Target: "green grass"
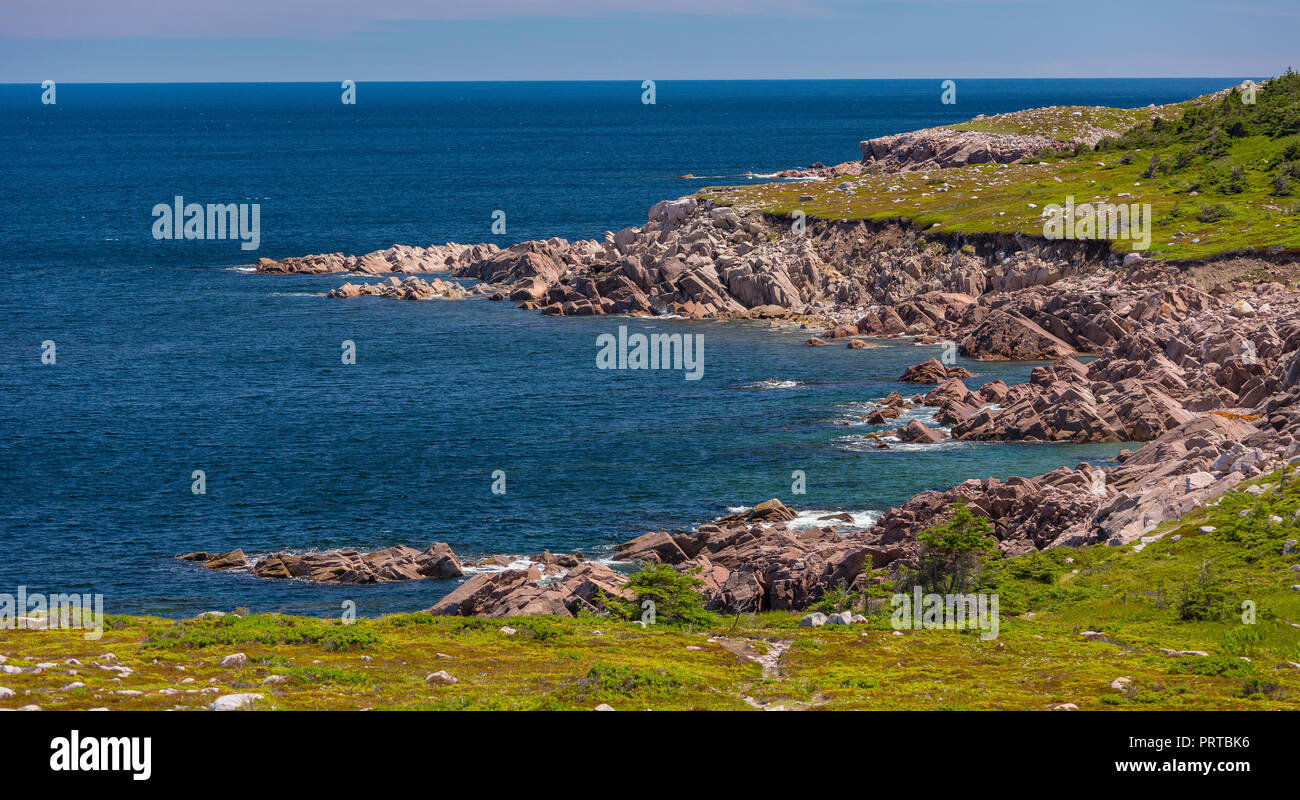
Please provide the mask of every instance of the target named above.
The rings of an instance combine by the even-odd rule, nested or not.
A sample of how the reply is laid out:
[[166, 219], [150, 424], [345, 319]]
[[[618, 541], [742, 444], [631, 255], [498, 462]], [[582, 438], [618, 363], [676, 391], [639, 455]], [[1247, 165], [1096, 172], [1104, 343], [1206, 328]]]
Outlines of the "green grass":
[[[1298, 555], [1281, 555], [1286, 538], [1300, 538], [1300, 478], [1275, 474], [1250, 482], [1263, 487], [1259, 496], [1243, 489], [1156, 530], [1164, 536], [1136, 553], [1133, 547], [1062, 548], [998, 562], [982, 588], [1000, 596], [1000, 636], [989, 642], [968, 631], [890, 630], [885, 598], [875, 598], [868, 623], [846, 627], [797, 628], [799, 614], [782, 612], [729, 616], [708, 630], [645, 628], [609, 618], [437, 618], [417, 612], [352, 623], [272, 614], [187, 620], [114, 616], [101, 641], [85, 641], [78, 631], [0, 630], [0, 652], [11, 666], [57, 663], [41, 673], [0, 674], [0, 684], [17, 692], [2, 707], [34, 703], [49, 709], [200, 709], [227, 692], [261, 692], [266, 709], [590, 709], [604, 702], [617, 709], [744, 709], [762, 706], [804, 709], [1042, 709], [1065, 701], [1086, 709], [1300, 709], [1300, 670], [1274, 668], [1300, 659], [1300, 603]], [[124, 677], [91, 664], [108, 651], [133, 671]], [[452, 686], [427, 685], [424, 676], [443, 669], [459, 680]], [[239, 669], [220, 666], [222, 656], [244, 651], [250, 662]], [[766, 674], [756, 658], [779, 652], [776, 669]], [[1168, 657], [1161, 649], [1205, 651], [1209, 656]], [[1254, 622], [1243, 622], [1243, 602], [1253, 603]], [[1132, 681], [1120, 690], [1109, 685], [1122, 675]], [[269, 675], [286, 676], [283, 683], [262, 685]], [[1082, 631], [1101, 631], [1103, 638], [1083, 638]], [[508, 623], [516, 635], [499, 632]], [[64, 689], [73, 680], [87, 686]]]

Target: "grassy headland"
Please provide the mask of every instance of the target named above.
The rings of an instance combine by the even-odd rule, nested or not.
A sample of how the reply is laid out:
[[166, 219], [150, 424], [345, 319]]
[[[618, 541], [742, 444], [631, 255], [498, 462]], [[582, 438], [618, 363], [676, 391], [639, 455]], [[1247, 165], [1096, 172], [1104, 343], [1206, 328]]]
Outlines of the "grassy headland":
[[[823, 183], [793, 182], [702, 189], [700, 194], [741, 211], [757, 210], [785, 217], [801, 210], [810, 217], [831, 220], [908, 220], [920, 228], [948, 234], [1008, 234], [1043, 235], [1043, 208], [1073, 197], [1075, 203], [1150, 204], [1153, 218], [1150, 254], [1169, 259], [1199, 259], [1246, 250], [1300, 250], [1300, 76], [1289, 72], [1259, 88], [1253, 104], [1244, 103], [1239, 89], [1233, 89], [1219, 99], [1197, 99], [1174, 105], [1140, 109], [1070, 108], [1025, 111], [973, 120], [948, 128], [1008, 134], [1041, 134], [1066, 142], [1090, 129], [1123, 130], [1122, 135], [1103, 137], [1094, 148], [1082, 145], [1004, 165], [990, 164], [900, 173], [871, 172]], [[1116, 241], [1113, 249], [1121, 254], [1132, 249], [1127, 241]]]

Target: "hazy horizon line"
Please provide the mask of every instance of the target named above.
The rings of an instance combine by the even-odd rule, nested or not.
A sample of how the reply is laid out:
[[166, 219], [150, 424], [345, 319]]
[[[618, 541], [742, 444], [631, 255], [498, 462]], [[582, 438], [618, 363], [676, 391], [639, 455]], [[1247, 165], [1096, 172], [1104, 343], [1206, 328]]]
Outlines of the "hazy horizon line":
[[[992, 81], [1029, 80], [1117, 81], [1130, 80], [1265, 80], [1278, 76], [1152, 75], [1122, 76], [1019, 76], [967, 77], [948, 75], [911, 77], [809, 77], [785, 78], [654, 78], [655, 83], [726, 82], [791, 82], [824, 81], [830, 82], [875, 81], [986, 80]], [[352, 80], [358, 83], [452, 83], [464, 84], [485, 83], [642, 83], [646, 78], [562, 78], [540, 79], [402, 79], [342, 78], [331, 80], [210, 81], [204, 80], [148, 81], [90, 81], [47, 78], [61, 84], [72, 85], [334, 85], [343, 80]], [[43, 81], [26, 80], [22, 81], [0, 81], [0, 86], [39, 86]]]

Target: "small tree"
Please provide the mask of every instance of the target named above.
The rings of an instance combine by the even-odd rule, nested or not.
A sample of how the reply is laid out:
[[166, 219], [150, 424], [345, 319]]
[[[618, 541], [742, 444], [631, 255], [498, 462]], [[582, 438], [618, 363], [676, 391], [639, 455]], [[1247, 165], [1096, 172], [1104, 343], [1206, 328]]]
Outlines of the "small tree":
[[717, 621], [715, 616], [704, 609], [704, 598], [699, 590], [705, 583], [695, 576], [698, 568], [689, 573], [680, 573], [668, 564], [651, 564], [643, 566], [623, 587], [634, 595], [632, 600], [605, 595], [602, 591], [600, 598], [604, 605], [617, 615], [625, 619], [638, 619], [648, 610], [647, 601], [653, 604], [655, 623], [673, 626], [709, 626]]
[[1178, 619], [1184, 621], [1202, 621], [1222, 619], [1227, 613], [1227, 599], [1220, 580], [1210, 569], [1206, 562], [1201, 567], [1196, 577], [1192, 582], [1183, 584], [1177, 612]]
[[960, 502], [955, 504], [953, 517], [948, 523], [925, 530], [917, 536], [920, 545], [918, 577], [925, 590], [941, 593], [961, 593], [978, 583], [985, 560], [999, 552], [987, 517], [972, 513], [965, 504]]

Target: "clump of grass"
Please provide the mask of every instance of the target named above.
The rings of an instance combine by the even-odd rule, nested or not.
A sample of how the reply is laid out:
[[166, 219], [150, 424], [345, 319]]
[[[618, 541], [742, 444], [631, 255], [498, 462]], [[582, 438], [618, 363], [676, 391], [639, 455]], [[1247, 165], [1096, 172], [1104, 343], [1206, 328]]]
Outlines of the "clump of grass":
[[614, 665], [598, 662], [591, 665], [585, 675], [576, 682], [574, 696], [579, 699], [625, 697], [649, 691], [679, 688], [683, 682], [676, 674], [665, 668], [644, 668]]
[[1174, 661], [1169, 670], [1170, 675], [1194, 675], [1228, 677], [1244, 677], [1251, 674], [1254, 670], [1253, 663], [1234, 656], [1218, 655], [1212, 655], [1208, 657], [1190, 657]]
[[1276, 682], [1252, 677], [1242, 682], [1240, 695], [1251, 700], [1282, 699], [1284, 695], [1281, 685]]
[[374, 633], [354, 625], [332, 624], [319, 619], [268, 614], [236, 617], [231, 614], [223, 617], [181, 621], [166, 627], [157, 627], [150, 630], [142, 647], [163, 649], [172, 648], [202, 648], [246, 644], [287, 645], [315, 645], [327, 651], [347, 651], [369, 647], [380, 641]]
[[347, 684], [352, 685], [373, 683], [373, 677], [367, 673], [339, 668], [335, 668], [311, 666], [307, 667], [292, 668], [288, 672], [291, 677], [300, 684]]

